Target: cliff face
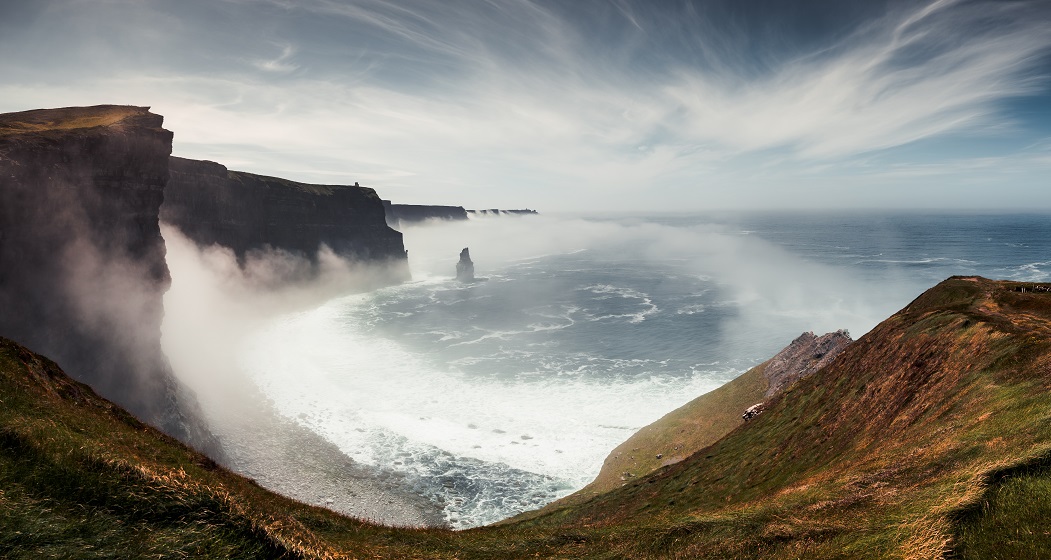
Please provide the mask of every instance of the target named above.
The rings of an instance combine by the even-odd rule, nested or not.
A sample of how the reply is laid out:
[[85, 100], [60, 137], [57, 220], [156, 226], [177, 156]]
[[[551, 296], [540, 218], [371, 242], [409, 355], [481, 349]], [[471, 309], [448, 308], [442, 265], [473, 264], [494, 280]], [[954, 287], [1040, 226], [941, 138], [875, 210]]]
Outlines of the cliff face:
[[467, 211], [461, 206], [416, 205], [404, 204], [393, 204], [389, 201], [383, 201], [387, 222], [392, 227], [398, 227], [403, 223], [421, 222], [427, 220], [468, 220]]
[[247, 253], [271, 247], [316, 260], [319, 247], [324, 244], [340, 256], [348, 259], [375, 262], [391, 262], [400, 267], [402, 278], [408, 278], [407, 259], [400, 233], [387, 226], [382, 202], [373, 189], [358, 186], [314, 185], [229, 170], [218, 163], [171, 157], [170, 174], [160, 218], [175, 226], [199, 245], [217, 244], [231, 248], [242, 261]]
[[99, 106], [22, 112], [0, 116], [0, 333], [53, 357], [73, 375], [140, 417], [181, 439], [208, 449], [215, 442], [197, 419], [193, 399], [177, 383], [159, 346], [163, 295], [171, 283], [157, 217], [168, 175], [172, 133], [160, 127], [164, 118], [139, 107]]

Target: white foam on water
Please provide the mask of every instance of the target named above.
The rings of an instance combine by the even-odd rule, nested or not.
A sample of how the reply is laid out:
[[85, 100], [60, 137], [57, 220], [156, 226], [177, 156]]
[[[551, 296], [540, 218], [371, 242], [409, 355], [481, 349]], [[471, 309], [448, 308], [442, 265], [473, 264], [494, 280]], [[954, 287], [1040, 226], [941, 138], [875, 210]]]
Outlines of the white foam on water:
[[[348, 310], [368, 304], [369, 294], [334, 300], [312, 311], [284, 317], [250, 338], [241, 351], [241, 365], [283, 415], [320, 434], [362, 464], [420, 474], [434, 466], [418, 464], [439, 450], [457, 458], [481, 461], [552, 478], [565, 484], [561, 496], [593, 480], [609, 451], [641, 427], [735, 375], [736, 370], [698, 372], [679, 378], [660, 376], [623, 381], [526, 374], [506, 380], [472, 378], [453, 369], [439, 369], [393, 340], [385, 339], [348, 322]], [[515, 511], [488, 512], [487, 522]], [[500, 503], [488, 506], [500, 510]]]

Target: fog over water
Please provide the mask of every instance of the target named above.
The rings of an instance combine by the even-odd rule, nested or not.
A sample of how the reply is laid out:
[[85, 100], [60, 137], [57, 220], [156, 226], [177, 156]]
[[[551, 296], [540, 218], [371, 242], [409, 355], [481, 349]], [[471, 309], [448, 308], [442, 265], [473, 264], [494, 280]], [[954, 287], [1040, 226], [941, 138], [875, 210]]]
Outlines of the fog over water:
[[[1044, 216], [795, 215], [744, 214], [735, 216], [563, 217], [482, 218], [404, 228], [414, 280], [364, 293], [377, 273], [333, 260], [318, 281], [278, 289], [258, 279], [271, 273], [273, 255], [259, 258], [254, 274], [240, 273], [221, 252], [197, 250], [166, 229], [174, 286], [166, 301], [165, 345], [179, 374], [197, 389], [218, 422], [236, 394], [260, 394], [280, 416], [333, 444], [358, 464], [439, 506], [446, 521], [459, 528], [492, 522], [561, 497], [587, 484], [597, 473], [607, 453], [637, 429], [771, 356], [803, 331], [825, 332], [846, 327], [856, 339], [937, 281], [956, 273], [1029, 280], [1048, 279], [1051, 223]], [[452, 278], [461, 248], [469, 246], [481, 282], [461, 285]]]

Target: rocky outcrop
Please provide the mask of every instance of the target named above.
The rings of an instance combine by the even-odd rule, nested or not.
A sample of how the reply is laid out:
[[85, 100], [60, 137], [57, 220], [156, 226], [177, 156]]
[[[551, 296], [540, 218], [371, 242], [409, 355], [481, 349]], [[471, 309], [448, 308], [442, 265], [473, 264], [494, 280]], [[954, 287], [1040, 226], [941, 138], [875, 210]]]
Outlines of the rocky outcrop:
[[471, 282], [475, 281], [474, 268], [474, 264], [470, 257], [469, 250], [468, 248], [464, 248], [460, 254], [459, 260], [456, 265], [456, 279], [462, 282]]
[[386, 212], [386, 218], [389, 225], [396, 228], [406, 223], [422, 222], [428, 220], [468, 220], [467, 211], [461, 206], [414, 205], [408, 204], [393, 204], [389, 201], [383, 201]]
[[167, 177], [173, 133], [162, 128], [163, 118], [142, 107], [98, 106], [22, 112], [0, 115], [0, 333], [53, 358], [68, 372], [146, 421], [214, 455], [219, 451], [201, 421], [193, 397], [177, 383], [159, 344], [163, 295], [171, 283], [157, 217]]
[[805, 332], [767, 362], [764, 372], [768, 386], [764, 397], [769, 397], [789, 386], [799, 380], [810, 375], [825, 366], [853, 341], [846, 330], [840, 330], [817, 337], [813, 332]]
[[401, 233], [390, 228], [386, 223], [383, 203], [373, 189], [354, 185], [317, 185], [229, 170], [218, 163], [171, 157], [170, 175], [161, 212], [161, 219], [175, 226], [196, 243], [203, 246], [217, 244], [232, 249], [242, 261], [249, 252], [270, 248], [282, 250], [316, 261], [319, 248], [324, 245], [343, 258], [360, 261], [393, 263], [402, 280], [408, 278], [407, 259]]

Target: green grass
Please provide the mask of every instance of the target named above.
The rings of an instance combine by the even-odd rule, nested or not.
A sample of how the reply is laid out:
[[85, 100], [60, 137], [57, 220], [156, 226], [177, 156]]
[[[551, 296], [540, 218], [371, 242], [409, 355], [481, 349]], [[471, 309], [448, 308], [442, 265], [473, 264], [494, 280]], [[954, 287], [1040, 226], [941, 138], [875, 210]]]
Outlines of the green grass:
[[962, 510], [957, 519], [955, 557], [961, 560], [1005, 560], [1051, 558], [1051, 461], [1045, 456], [1032, 463], [1024, 464], [995, 476], [979, 501]]
[[[0, 341], [0, 558], [173, 558], [177, 557], [398, 558], [1031, 558], [1049, 557], [1051, 494], [1051, 294], [1012, 293], [1013, 284], [956, 278], [939, 285], [847, 348], [834, 362], [771, 400], [762, 416], [734, 428], [695, 454], [599, 494], [585, 496], [500, 525], [461, 532], [383, 528], [285, 499], [225, 470], [133, 418], [67, 377], [53, 364], [8, 341]], [[679, 417], [684, 427], [750, 398], [747, 378]]]

